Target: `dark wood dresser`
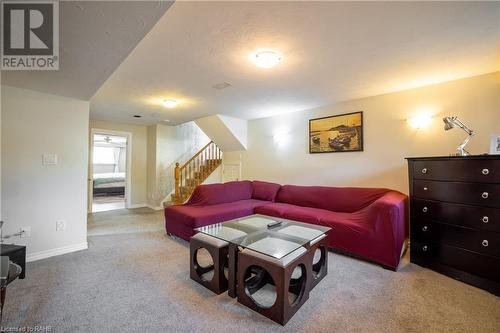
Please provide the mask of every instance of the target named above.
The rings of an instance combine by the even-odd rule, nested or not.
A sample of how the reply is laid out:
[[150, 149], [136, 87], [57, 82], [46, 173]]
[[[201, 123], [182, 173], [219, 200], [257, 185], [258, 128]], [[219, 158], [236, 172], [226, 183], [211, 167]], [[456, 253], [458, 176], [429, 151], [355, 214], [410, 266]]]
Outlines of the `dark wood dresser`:
[[408, 158], [410, 194], [410, 258], [411, 262], [431, 269], [488, 291], [496, 295], [500, 295], [500, 155], [480, 155], [463, 157], [434, 157]]

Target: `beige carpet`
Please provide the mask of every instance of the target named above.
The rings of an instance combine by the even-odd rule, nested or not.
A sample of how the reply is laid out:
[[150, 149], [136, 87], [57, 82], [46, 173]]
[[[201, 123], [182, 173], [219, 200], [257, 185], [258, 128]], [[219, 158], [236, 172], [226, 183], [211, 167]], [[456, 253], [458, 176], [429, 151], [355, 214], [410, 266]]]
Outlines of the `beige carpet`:
[[160, 231], [164, 230], [164, 219], [162, 211], [157, 211], [147, 208], [129, 209], [124, 209], [88, 214], [88, 236], [104, 235], [129, 233]]
[[[409, 263], [406, 257], [398, 272], [392, 272], [371, 264], [336, 254], [329, 253], [329, 274], [311, 294], [310, 298], [286, 326], [282, 327], [242, 306], [225, 294], [216, 296], [188, 278], [188, 244], [183, 241], [173, 240], [164, 236], [163, 231], [124, 233], [90, 237], [88, 250], [29, 263], [26, 280], [17, 280], [8, 288], [3, 327], [43, 325], [50, 325], [53, 332], [484, 332], [500, 332], [500, 299], [486, 292]], [[123, 212], [117, 216], [99, 217], [99, 223], [106, 224], [103, 220], [110, 219], [112, 223], [136, 221], [161, 228], [161, 213], [139, 212]]]

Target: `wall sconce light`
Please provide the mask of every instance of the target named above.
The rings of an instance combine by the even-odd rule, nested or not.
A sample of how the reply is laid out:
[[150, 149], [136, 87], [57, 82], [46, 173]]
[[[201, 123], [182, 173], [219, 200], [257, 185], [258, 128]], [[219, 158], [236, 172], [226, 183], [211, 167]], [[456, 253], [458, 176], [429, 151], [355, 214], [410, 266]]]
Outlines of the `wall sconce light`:
[[432, 114], [428, 113], [429, 112], [425, 112], [420, 114], [419, 114], [411, 118], [407, 119], [408, 124], [413, 128], [417, 129], [426, 128], [431, 124], [432, 120]]
[[289, 139], [289, 130], [287, 129], [281, 129], [277, 131], [276, 131], [273, 136], [273, 139], [276, 144], [281, 145], [287, 143]]

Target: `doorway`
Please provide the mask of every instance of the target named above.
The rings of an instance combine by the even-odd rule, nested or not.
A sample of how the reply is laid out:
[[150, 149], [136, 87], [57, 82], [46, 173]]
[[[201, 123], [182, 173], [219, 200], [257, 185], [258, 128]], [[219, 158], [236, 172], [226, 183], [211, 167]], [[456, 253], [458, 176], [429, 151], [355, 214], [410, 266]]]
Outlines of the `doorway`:
[[89, 173], [89, 206], [88, 210], [93, 213], [128, 208], [129, 204], [130, 182], [129, 168], [130, 154], [130, 134], [116, 132], [104, 131], [93, 129], [91, 132], [91, 141]]

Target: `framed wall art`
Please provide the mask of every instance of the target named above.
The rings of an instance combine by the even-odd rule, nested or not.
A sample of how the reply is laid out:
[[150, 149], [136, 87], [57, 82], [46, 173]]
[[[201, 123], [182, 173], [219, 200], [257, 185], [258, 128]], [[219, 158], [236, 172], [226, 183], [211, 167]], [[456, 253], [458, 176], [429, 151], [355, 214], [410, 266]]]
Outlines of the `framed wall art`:
[[315, 153], [350, 152], [363, 151], [363, 112], [354, 112], [345, 114], [331, 116], [313, 119], [309, 120], [309, 153]]

